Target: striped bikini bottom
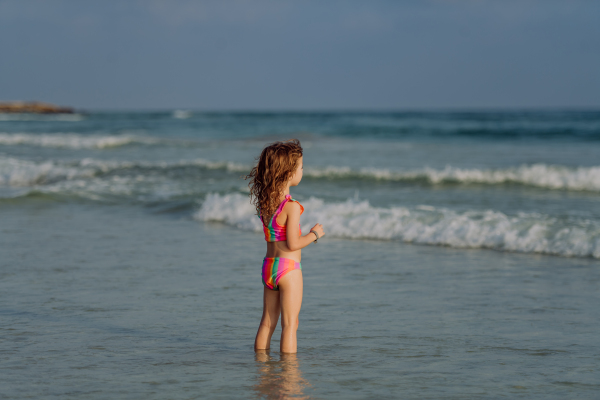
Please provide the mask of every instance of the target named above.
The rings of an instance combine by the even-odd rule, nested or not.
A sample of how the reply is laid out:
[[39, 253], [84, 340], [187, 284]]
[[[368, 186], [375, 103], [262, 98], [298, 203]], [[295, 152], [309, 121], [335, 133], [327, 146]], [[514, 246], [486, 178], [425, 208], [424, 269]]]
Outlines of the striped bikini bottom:
[[279, 257], [275, 257], [273, 258], [264, 258], [262, 269], [262, 279], [264, 286], [272, 290], [279, 290], [278, 285], [281, 278], [291, 271], [297, 269], [301, 269], [301, 263], [287, 258]]

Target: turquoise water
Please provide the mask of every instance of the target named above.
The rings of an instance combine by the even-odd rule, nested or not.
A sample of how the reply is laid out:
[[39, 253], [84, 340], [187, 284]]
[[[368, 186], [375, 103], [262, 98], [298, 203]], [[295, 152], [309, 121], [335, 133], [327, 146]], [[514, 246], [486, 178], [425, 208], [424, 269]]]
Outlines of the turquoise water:
[[[0, 124], [0, 318], [0, 394], [5, 398], [376, 398], [595, 398], [600, 388], [599, 294], [600, 220], [599, 113], [595, 113], [201, 114], [172, 113], [97, 114], [53, 117], [7, 116]], [[246, 184], [241, 178], [266, 141], [292, 136], [300, 137], [305, 148], [305, 178], [293, 194], [306, 208], [301, 225], [322, 221], [329, 236], [302, 253], [305, 294], [300, 320], [298, 355], [289, 357], [275, 352], [255, 354], [252, 346], [261, 311], [260, 267], [265, 246], [246, 198]], [[277, 331], [272, 347], [279, 348]]]

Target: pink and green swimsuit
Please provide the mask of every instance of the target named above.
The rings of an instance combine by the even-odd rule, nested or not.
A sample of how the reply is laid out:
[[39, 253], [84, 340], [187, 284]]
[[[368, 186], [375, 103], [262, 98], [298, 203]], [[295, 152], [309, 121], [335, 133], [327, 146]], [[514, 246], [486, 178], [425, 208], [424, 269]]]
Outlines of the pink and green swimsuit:
[[[287, 258], [279, 257], [269, 258], [265, 257], [263, 262], [262, 271], [262, 276], [263, 284], [268, 288], [272, 290], [279, 290], [278, 285], [279, 280], [287, 273], [295, 269], [301, 269], [301, 263]], [[263, 228], [266, 242], [272, 242], [283, 241], [287, 240], [286, 225], [282, 226], [277, 223], [277, 217], [281, 212], [288, 201], [296, 201], [290, 195], [286, 195], [285, 199], [279, 206], [273, 215], [268, 225], [265, 224], [260, 215], [259, 217], [263, 223]], [[301, 208], [301, 215], [305, 209], [299, 204]]]

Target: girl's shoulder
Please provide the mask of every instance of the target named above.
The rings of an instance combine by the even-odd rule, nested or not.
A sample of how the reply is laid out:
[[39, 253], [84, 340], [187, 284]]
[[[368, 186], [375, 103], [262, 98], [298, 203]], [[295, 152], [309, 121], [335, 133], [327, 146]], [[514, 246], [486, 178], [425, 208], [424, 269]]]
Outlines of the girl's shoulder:
[[304, 211], [304, 207], [296, 200], [292, 198], [288, 195], [289, 197], [287, 198], [288, 200], [285, 205], [283, 209], [287, 213], [296, 211], [299, 211], [301, 215]]

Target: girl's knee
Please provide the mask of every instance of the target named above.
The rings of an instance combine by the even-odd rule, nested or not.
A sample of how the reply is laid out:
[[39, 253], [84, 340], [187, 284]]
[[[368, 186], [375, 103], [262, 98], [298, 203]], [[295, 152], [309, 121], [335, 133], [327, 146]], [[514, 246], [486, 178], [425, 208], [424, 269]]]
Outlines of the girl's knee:
[[297, 330], [299, 325], [299, 318], [294, 318], [296, 319], [292, 319], [289, 321], [284, 320], [286, 319], [282, 319], [282, 328], [287, 328]]
[[260, 326], [262, 328], [271, 331], [271, 332], [275, 330], [277, 323], [273, 323], [270, 321], [261, 321]]

